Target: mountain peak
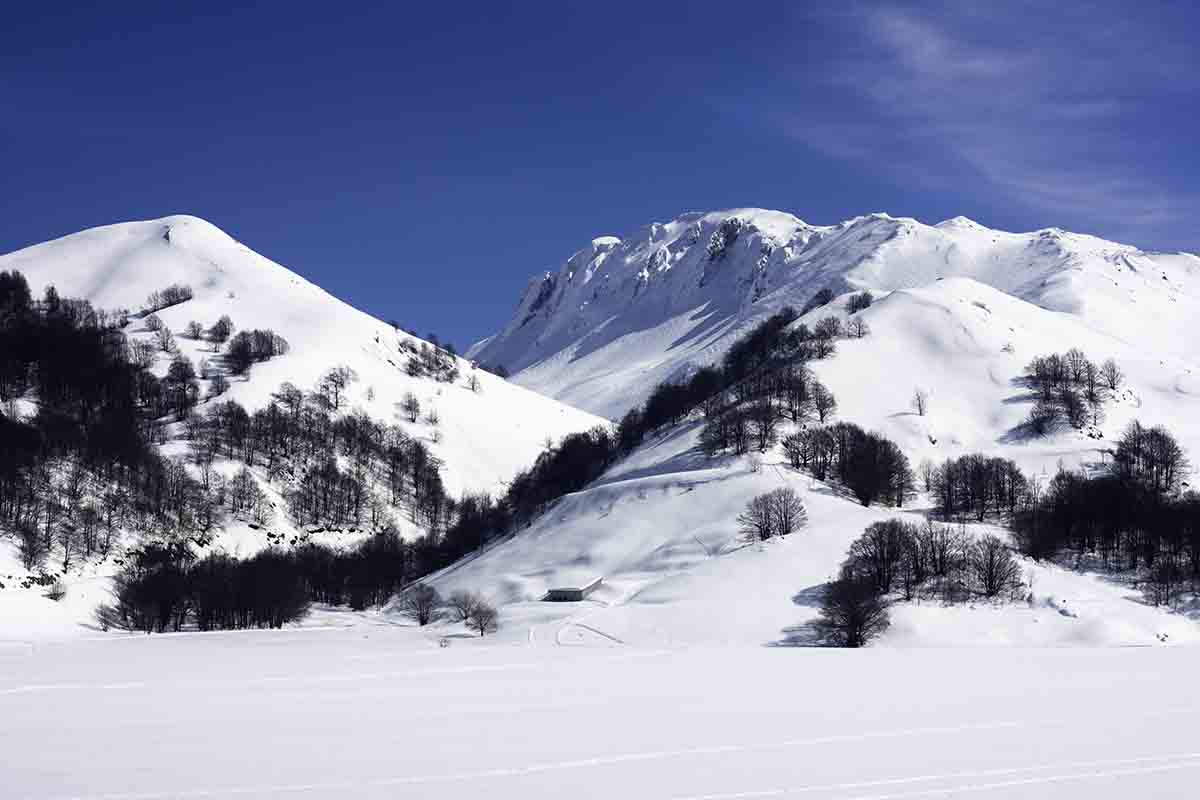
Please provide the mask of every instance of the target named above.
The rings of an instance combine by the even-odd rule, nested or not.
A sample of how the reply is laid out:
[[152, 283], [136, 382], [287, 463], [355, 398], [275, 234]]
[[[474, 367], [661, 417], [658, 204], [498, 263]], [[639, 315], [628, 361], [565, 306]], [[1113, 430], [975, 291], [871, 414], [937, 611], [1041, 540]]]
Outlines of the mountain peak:
[[[202, 359], [219, 364], [222, 356], [206, 342], [182, 334], [192, 320], [206, 328], [227, 314], [237, 330], [270, 329], [290, 343], [289, 355], [254, 365], [250, 380], [232, 380], [226, 396], [253, 410], [264, 405], [284, 381], [311, 391], [329, 369], [346, 365], [358, 376], [353, 402], [375, 418], [396, 421], [396, 408], [407, 391], [419, 397], [423, 407], [440, 417], [440, 427], [429, 449], [450, 465], [444, 478], [451, 492], [493, 490], [540, 453], [546, 435], [555, 437], [596, 424], [599, 419], [478, 370], [476, 391], [458, 383], [444, 384], [405, 371], [414, 350], [432, 346], [342, 302], [304, 278], [238, 242], [210, 222], [191, 215], [174, 215], [160, 218], [98, 227], [0, 256], [0, 269], [22, 271], [35, 293], [53, 283], [61, 296], [86, 298], [100, 309], [140, 311], [150, 294], [179, 283], [193, 289], [190, 299], [154, 312], [173, 334], [180, 351], [198, 365]], [[512, 416], [513, 426], [497, 428], [491, 418], [497, 408]], [[135, 313], [126, 332], [132, 337], [147, 335]], [[413, 422], [413, 435], [430, 436], [428, 424]], [[466, 377], [472, 365], [460, 361], [458, 369]]]
[[965, 216], [959, 215], [943, 221], [934, 226], [940, 229], [948, 229], [961, 228], [977, 230], [986, 230], [985, 226]]

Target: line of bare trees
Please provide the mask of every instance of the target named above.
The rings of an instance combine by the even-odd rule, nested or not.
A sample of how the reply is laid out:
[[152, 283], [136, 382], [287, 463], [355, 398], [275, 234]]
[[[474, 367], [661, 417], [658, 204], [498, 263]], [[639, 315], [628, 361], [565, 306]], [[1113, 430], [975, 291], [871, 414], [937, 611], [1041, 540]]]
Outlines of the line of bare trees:
[[807, 524], [807, 512], [801, 499], [794, 489], [783, 487], [754, 497], [738, 517], [739, 533], [744, 540], [750, 542], [759, 542], [788, 535]]
[[185, 302], [193, 298], [194, 294], [192, 287], [185, 284], [173, 284], [164, 288], [150, 293], [143, 305], [144, 313], [150, 313]]
[[1186, 591], [1200, 589], [1200, 496], [1184, 485], [1191, 468], [1185, 452], [1169, 431], [1161, 427], [1147, 428], [1135, 421], [1127, 428], [1118, 443], [1108, 470], [1098, 475], [1060, 469], [1047, 486], [1035, 492], [1013, 518], [1014, 534], [1023, 552], [1038, 559], [1069, 559], [1078, 565], [1092, 562], [1109, 571], [1129, 573], [1155, 604], [1176, 604]]
[[990, 511], [998, 515], [1013, 513], [1026, 502], [1030, 491], [1030, 482], [1013, 460], [976, 453], [947, 460], [936, 466], [928, 461], [921, 464], [919, 476], [925, 488], [937, 501], [939, 513], [947, 520], [967, 514], [982, 522]]
[[434, 587], [419, 582], [407, 588], [398, 598], [398, 606], [402, 613], [420, 626], [424, 626], [441, 619], [448, 618], [452, 621], [463, 623], [470, 630], [477, 632], [482, 637], [499, 629], [499, 613], [496, 607], [480, 594], [464, 590], [457, 590], [444, 600]]
[[783, 447], [792, 468], [806, 470], [819, 480], [835, 480], [848, 489], [864, 506], [879, 501], [895, 506], [902, 506], [915, 490], [915, 477], [907, 458], [898, 446], [881, 434], [865, 431], [853, 423], [841, 422], [826, 426], [810, 426], [784, 438]]
[[1076, 428], [1101, 424], [1103, 420], [1103, 405], [1124, 384], [1124, 373], [1112, 358], [1097, 366], [1080, 349], [1071, 349], [1065, 353], [1036, 357], [1025, 369], [1025, 382], [1036, 392], [1036, 402], [1027, 419], [1026, 425], [1034, 434], [1043, 435], [1052, 431], [1064, 421]]
[[850, 548], [836, 580], [827, 585], [816, 629], [823, 642], [838, 646], [861, 647], [888, 628], [888, 608], [895, 599], [936, 599], [947, 603], [964, 602], [972, 598], [1015, 599], [1024, 591], [1023, 573], [1006, 542], [993, 534], [974, 539], [962, 528], [927, 521], [923, 526], [897, 518], [871, 524]]

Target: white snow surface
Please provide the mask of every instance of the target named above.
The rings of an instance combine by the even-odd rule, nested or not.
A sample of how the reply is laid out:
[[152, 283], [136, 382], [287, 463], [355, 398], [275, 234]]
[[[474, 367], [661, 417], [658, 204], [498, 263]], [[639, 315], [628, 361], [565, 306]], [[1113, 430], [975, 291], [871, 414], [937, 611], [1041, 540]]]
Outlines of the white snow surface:
[[[819, 289], [830, 287], [836, 294], [865, 289], [881, 292], [929, 287], [940, 279], [967, 278], [1001, 291], [1034, 309], [1070, 314], [1082, 330], [1103, 334], [1160, 357], [1181, 358], [1195, 364], [1194, 321], [1200, 313], [1200, 256], [1183, 253], [1155, 253], [1053, 228], [1023, 234], [992, 230], [960, 216], [931, 227], [913, 219], [873, 213], [831, 226], [812, 226], [784, 212], [745, 208], [683, 215], [665, 224], [654, 223], [621, 240], [604, 236], [574, 255], [560, 268], [535, 278], [523, 293], [514, 317], [504, 329], [472, 347], [471, 354], [488, 363], [505, 365], [520, 383], [603, 416], [617, 418], [663, 380], [683, 378], [697, 367], [716, 361], [740, 334], [787, 304], [800, 309]], [[714, 257], [711, 245], [719, 228], [739, 220], [741, 232]]]
[[1190, 742], [1200, 708], [1186, 690], [1200, 665], [1198, 648], [1129, 648], [1103, 653], [1075, 649], [835, 650], [700, 647], [684, 650], [542, 646], [505, 635], [481, 640], [454, 633], [445, 648], [426, 632], [382, 618], [324, 612], [305, 629], [149, 636], [126, 635], [34, 646], [0, 646], [0, 699], [3, 796], [31, 800], [155, 800], [182, 798], [426, 798], [710, 800], [986, 797], [1007, 800], [1089, 800], [1194, 797], [1200, 754]]
[[[327, 369], [345, 364], [359, 376], [350, 388], [347, 407], [361, 407], [377, 419], [400, 425], [425, 442], [444, 462], [443, 479], [452, 497], [465, 490], [497, 492], [515, 472], [528, 466], [544, 446], [545, 439], [588, 428], [602, 420], [479, 370], [480, 391], [474, 394], [465, 386], [470, 365], [460, 361], [461, 378], [453, 385], [406, 375], [399, 341], [421, 341], [346, 304], [286, 268], [254, 252], [204, 220], [190, 216], [172, 216], [157, 220], [123, 223], [92, 229], [0, 256], [0, 270], [21, 270], [36, 294], [52, 283], [62, 296], [88, 298], [98, 309], [139, 309], [150, 292], [179, 282], [193, 287], [195, 298], [156, 313], [173, 331], [182, 352], [196, 362], [213, 355], [208, 344], [187, 340], [181, 333], [190, 319], [209, 327], [224, 313], [231, 316], [236, 329], [269, 328], [282, 335], [292, 347], [288, 354], [253, 366], [248, 380], [232, 379], [231, 389], [222, 399], [235, 399], [251, 410], [264, 405], [284, 380], [310, 392]], [[423, 420], [411, 425], [398, 411], [397, 404], [409, 390], [418, 396], [424, 413], [434, 408], [440, 418], [440, 441], [432, 442], [433, 430]], [[129, 328], [135, 332], [142, 326], [135, 318]]]

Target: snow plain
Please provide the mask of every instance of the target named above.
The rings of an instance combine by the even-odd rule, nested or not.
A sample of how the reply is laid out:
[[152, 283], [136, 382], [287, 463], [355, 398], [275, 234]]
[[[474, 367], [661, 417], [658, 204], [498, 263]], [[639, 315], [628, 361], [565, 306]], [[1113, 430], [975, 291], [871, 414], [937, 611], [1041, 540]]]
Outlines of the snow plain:
[[498, 798], [638, 798], [642, 800], [728, 800], [756, 798], [1068, 798], [1193, 797], [1200, 774], [1200, 750], [1190, 743], [1200, 707], [1188, 689], [1200, 664], [1200, 650], [1192, 648], [839, 650], [779, 647], [637, 648], [593, 640], [588, 647], [529, 642], [521, 625], [510, 624], [499, 636], [482, 640], [452, 634], [450, 646], [384, 616], [361, 616], [321, 612], [305, 628], [266, 632], [115, 636], [22, 646], [0, 643], [0, 795], [31, 800], [165, 800], [169, 798]]

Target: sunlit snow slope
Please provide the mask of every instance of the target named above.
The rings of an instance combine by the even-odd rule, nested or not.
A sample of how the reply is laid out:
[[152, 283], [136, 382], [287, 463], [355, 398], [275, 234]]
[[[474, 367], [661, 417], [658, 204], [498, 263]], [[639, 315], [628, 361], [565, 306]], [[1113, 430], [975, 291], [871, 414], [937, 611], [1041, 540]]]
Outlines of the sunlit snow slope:
[[714, 362], [745, 329], [787, 304], [800, 308], [819, 290], [829, 287], [836, 295], [859, 288], [879, 292], [926, 287], [943, 278], [967, 277], [1041, 310], [1068, 314], [1086, 328], [1158, 356], [1195, 360], [1194, 321], [1200, 314], [1200, 259], [1196, 255], [1152, 253], [1089, 236], [1051, 229], [1019, 234], [992, 230], [960, 217], [933, 226], [876, 213], [826, 227], [810, 225], [786, 213], [756, 209], [736, 209], [704, 214], [686, 214], [666, 224], [652, 224], [625, 238], [602, 237], [571, 257], [561, 268], [534, 279], [522, 295], [515, 316], [503, 330], [471, 349], [482, 361], [507, 367], [521, 384], [599, 414], [614, 418], [639, 401], [660, 381], [685, 376], [698, 365]]
[[[209, 327], [221, 314], [230, 314], [236, 329], [271, 328], [286, 338], [292, 347], [287, 355], [253, 366], [248, 380], [234, 379], [228, 395], [252, 409], [265, 403], [282, 382], [288, 381], [309, 392], [326, 370], [343, 364], [352, 368], [359, 377], [349, 390], [349, 407], [362, 407], [374, 417], [406, 427], [412, 435], [425, 439], [434, 453], [444, 460], [443, 476], [449, 492], [497, 490], [506, 479], [532, 462], [547, 438], [587, 428], [599, 421], [590, 415], [478, 370], [481, 391], [474, 393], [465, 386], [469, 363], [459, 363], [462, 376], [454, 385], [406, 375], [399, 341], [419, 341], [348, 305], [280, 265], [252, 251], [204, 220], [188, 216], [174, 216], [157, 220], [117, 224], [84, 231], [0, 257], [0, 270], [21, 270], [36, 293], [53, 283], [61, 295], [88, 298], [97, 308], [138, 310], [150, 292], [175, 283], [189, 284], [195, 291], [194, 299], [157, 313], [174, 332], [183, 353], [195, 360], [213, 356], [208, 345], [187, 340], [180, 334], [190, 319]], [[427, 422], [410, 423], [399, 414], [396, 405], [409, 390], [418, 396], [425, 411], [435, 410], [440, 418], [438, 442]], [[130, 330], [137, 330], [141, 323], [135, 319]]]

